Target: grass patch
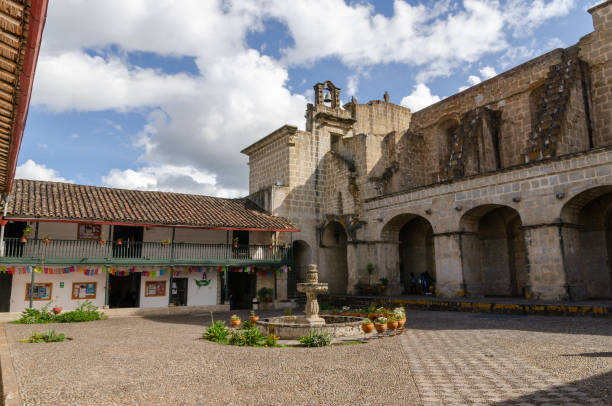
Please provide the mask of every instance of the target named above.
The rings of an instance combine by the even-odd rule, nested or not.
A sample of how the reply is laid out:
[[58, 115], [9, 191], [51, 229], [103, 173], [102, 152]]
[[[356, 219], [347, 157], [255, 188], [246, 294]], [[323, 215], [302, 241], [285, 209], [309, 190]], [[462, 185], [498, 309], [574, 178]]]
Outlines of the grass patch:
[[53, 330], [50, 330], [45, 333], [33, 333], [29, 338], [20, 340], [20, 342], [31, 343], [43, 343], [58, 342], [62, 342], [67, 339], [71, 339], [66, 337], [63, 333], [57, 333]]

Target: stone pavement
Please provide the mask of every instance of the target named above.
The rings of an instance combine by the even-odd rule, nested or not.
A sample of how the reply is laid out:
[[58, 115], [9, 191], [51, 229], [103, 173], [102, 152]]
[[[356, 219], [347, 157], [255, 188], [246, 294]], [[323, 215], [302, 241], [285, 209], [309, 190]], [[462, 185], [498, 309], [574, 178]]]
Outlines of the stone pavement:
[[440, 330], [408, 330], [401, 338], [423, 405], [456, 405], [479, 404], [518, 405], [599, 405], [604, 404], [599, 400], [590, 396], [571, 385], [566, 385], [559, 379], [547, 372], [519, 358], [495, 344], [494, 339], [496, 334], [484, 331], [474, 335], [474, 331]]

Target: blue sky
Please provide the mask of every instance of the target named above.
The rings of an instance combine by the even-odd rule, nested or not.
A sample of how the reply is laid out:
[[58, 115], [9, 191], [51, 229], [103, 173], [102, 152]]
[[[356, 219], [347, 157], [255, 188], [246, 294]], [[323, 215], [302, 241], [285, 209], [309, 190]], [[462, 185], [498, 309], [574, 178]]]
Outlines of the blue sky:
[[329, 79], [342, 89], [343, 102], [354, 95], [360, 103], [380, 98], [388, 90], [392, 102], [410, 107], [414, 111], [555, 48], [571, 46], [592, 30], [592, 20], [586, 9], [598, 2], [573, 0], [474, 0], [424, 2], [396, 0], [368, 1], [319, 0], [183, 1], [56, 0], [50, 3], [27, 125], [19, 158], [17, 176], [116, 187], [196, 193], [232, 197], [248, 193], [248, 159], [238, 151], [287, 122], [303, 127], [305, 106], [312, 98], [312, 85]]

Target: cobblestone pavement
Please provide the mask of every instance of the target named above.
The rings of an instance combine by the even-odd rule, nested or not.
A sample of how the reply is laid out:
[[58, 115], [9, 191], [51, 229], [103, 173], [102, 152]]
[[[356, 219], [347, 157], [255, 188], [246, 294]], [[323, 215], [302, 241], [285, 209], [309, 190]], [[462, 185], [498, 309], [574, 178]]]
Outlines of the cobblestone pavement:
[[[7, 336], [24, 405], [194, 405], [209, 404], [286, 405], [318, 404], [333, 405], [464, 405], [468, 404], [563, 405], [612, 404], [612, 323], [609, 318], [482, 315], [465, 313], [409, 311], [406, 335], [370, 341], [366, 344], [313, 349], [301, 348], [245, 348], [220, 345], [199, 339], [210, 319], [208, 315], [113, 319], [97, 322], [54, 325], [6, 325]], [[34, 331], [45, 331], [51, 328], [71, 336], [72, 341], [48, 344], [26, 344], [17, 342]], [[229, 320], [230, 314], [215, 314], [215, 319]]]
[[[423, 405], [456, 405], [479, 404], [515, 405], [611, 405], [610, 390], [612, 383], [612, 342], [609, 319], [496, 316], [430, 312], [436, 320], [428, 320], [425, 312], [415, 312], [418, 316], [411, 324], [422, 327], [410, 329], [401, 338]], [[602, 363], [593, 362], [593, 357], [608, 359]], [[542, 331], [520, 331], [524, 329], [538, 329]], [[588, 384], [595, 379], [594, 388]], [[584, 334], [592, 323], [589, 334]], [[597, 329], [602, 324], [606, 329]], [[541, 362], [547, 356], [548, 362]], [[576, 379], [584, 375], [584, 380]]]

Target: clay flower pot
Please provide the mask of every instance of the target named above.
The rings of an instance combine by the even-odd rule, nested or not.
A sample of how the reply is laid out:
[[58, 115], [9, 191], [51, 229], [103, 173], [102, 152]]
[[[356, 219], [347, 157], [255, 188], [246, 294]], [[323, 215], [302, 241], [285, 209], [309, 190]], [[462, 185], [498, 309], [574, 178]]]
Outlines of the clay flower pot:
[[249, 319], [250, 322], [253, 323], [254, 323], [259, 320], [259, 316], [250, 316]]
[[368, 313], [367, 317], [371, 320], [374, 320], [381, 316], [377, 313]]
[[122, 240], [117, 240], [116, 243], [119, 247], [120, 246], [122, 245]]
[[23, 235], [20, 239], [21, 244], [22, 243], [26, 243], [27, 242], [27, 238], [24, 236]]
[[388, 321], [387, 324], [387, 328], [392, 331], [396, 330], [398, 327], [398, 321]]
[[400, 329], [404, 328], [404, 326], [406, 322], [406, 318], [404, 318], [398, 321], [398, 328]]
[[62, 309], [62, 307], [58, 306], [54, 307], [53, 306], [52, 310], [54, 314], [58, 314], [61, 313]]
[[374, 324], [372, 323], [364, 323], [360, 325], [364, 333], [365, 334], [369, 334], [373, 332], [374, 328]]
[[387, 329], [387, 324], [381, 324], [375, 323], [374, 325], [376, 329], [379, 334], [383, 334]]
[[241, 322], [241, 320], [231, 320], [230, 323], [231, 323], [231, 327], [234, 328], [238, 328], [240, 326]]

